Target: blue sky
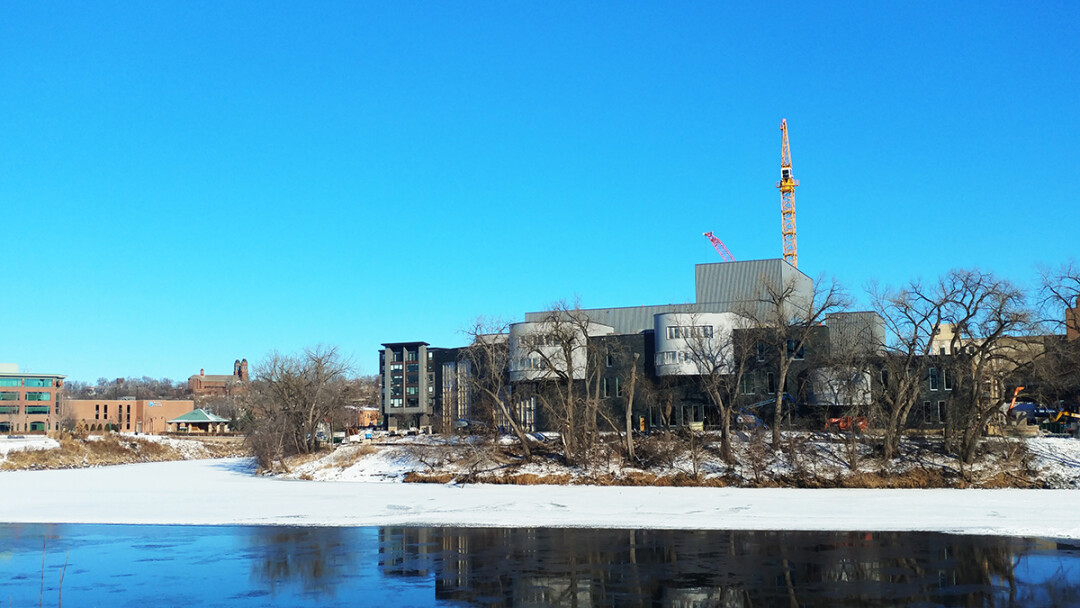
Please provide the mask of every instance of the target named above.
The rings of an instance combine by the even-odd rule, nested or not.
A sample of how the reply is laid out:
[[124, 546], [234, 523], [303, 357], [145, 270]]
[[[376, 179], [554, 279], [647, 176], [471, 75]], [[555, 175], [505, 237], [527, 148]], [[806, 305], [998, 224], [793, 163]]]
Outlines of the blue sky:
[[872, 279], [888, 286], [975, 266], [1027, 285], [1040, 264], [1059, 265], [1076, 255], [1079, 79], [1078, 3], [869, 3], [745, 4], [673, 2], [508, 3], [62, 2], [10, 2], [0, 5], [0, 203], [5, 227], [0, 253], [7, 289], [0, 301], [0, 360], [81, 380], [121, 376], [186, 377], [194, 372], [227, 373], [238, 356], [257, 362], [273, 348], [287, 353], [320, 343], [338, 345], [362, 373], [374, 372], [379, 342], [421, 339], [443, 347], [463, 344], [462, 330], [480, 315], [517, 320], [564, 297], [597, 308], [692, 301], [694, 264], [720, 260], [701, 233], [713, 229], [739, 260], [781, 256], [778, 180], [781, 118], [788, 119], [795, 177], [800, 269], [811, 276], [832, 275], [858, 296]]

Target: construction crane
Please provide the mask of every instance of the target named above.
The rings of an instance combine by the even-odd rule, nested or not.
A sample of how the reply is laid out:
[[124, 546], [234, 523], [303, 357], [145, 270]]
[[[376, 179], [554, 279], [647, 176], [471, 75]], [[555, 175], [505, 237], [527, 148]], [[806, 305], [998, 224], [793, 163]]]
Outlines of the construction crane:
[[726, 247], [723, 242], [710, 231], [702, 234], [708, 238], [717, 252], [725, 262], [734, 262], [735, 258]]
[[782, 135], [781, 180], [776, 183], [776, 187], [780, 189], [781, 194], [782, 242], [783, 258], [793, 266], [797, 268], [798, 264], [796, 232], [794, 191], [800, 182], [792, 177], [792, 168], [786, 119], [782, 119], [780, 127]]

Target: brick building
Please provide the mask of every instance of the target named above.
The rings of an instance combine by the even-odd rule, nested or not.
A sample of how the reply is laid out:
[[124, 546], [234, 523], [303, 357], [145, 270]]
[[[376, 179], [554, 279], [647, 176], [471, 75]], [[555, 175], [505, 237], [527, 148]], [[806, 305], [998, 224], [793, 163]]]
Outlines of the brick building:
[[61, 395], [65, 376], [57, 374], [19, 373], [18, 364], [0, 364], [0, 433], [44, 432], [58, 429], [60, 419], [63, 414], [61, 407]]
[[204, 369], [200, 369], [199, 374], [190, 376], [188, 380], [189, 389], [196, 398], [211, 396], [225, 396], [239, 394], [246, 391], [250, 382], [248, 368], [248, 363], [246, 359], [237, 359], [234, 364], [234, 371], [232, 375], [206, 375]]
[[73, 418], [76, 425], [90, 432], [113, 430], [121, 432], [152, 434], [169, 432], [168, 421], [189, 413], [196, 408], [193, 400], [129, 399], [86, 399], [84, 400], [65, 400], [63, 404], [66, 418]]

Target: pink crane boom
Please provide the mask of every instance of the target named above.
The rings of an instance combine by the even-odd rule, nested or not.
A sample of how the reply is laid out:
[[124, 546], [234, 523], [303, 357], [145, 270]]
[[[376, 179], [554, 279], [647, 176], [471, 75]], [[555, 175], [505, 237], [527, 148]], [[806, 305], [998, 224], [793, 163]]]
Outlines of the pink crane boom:
[[726, 247], [723, 242], [710, 231], [702, 234], [708, 238], [717, 252], [725, 262], [734, 262], [735, 258]]

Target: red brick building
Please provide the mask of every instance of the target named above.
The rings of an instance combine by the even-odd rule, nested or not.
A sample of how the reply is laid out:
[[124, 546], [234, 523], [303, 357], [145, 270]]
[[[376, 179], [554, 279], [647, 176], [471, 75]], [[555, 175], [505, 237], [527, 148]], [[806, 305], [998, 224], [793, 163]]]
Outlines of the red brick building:
[[190, 390], [195, 397], [236, 395], [246, 391], [250, 382], [248, 368], [248, 363], [246, 359], [237, 359], [234, 364], [234, 371], [232, 375], [207, 375], [202, 368], [199, 374], [190, 376], [188, 381]]

